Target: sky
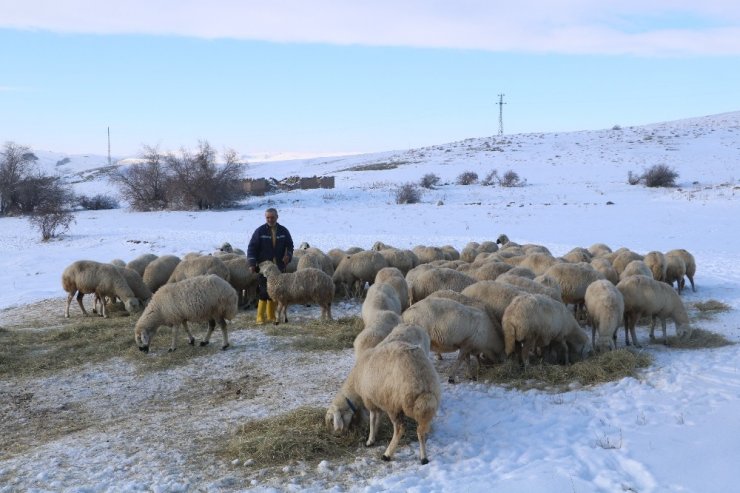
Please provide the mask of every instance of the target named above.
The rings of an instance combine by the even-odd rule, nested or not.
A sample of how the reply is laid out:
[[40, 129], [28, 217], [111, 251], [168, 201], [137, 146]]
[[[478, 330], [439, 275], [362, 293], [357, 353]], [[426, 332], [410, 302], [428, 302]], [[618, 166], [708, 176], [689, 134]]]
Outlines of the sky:
[[740, 4], [728, 1], [520, 1], [511, 6], [487, 1], [330, 1], [130, 1], [123, 4], [85, 0], [0, 0], [0, 142], [12, 141], [35, 149], [75, 154], [108, 154], [108, 127], [113, 157], [129, 157], [139, 154], [145, 144], [162, 150], [193, 149], [203, 139], [219, 150], [233, 149], [245, 156], [302, 156], [357, 153], [409, 148], [498, 134], [501, 108], [504, 133], [554, 132], [636, 125], [740, 110]]

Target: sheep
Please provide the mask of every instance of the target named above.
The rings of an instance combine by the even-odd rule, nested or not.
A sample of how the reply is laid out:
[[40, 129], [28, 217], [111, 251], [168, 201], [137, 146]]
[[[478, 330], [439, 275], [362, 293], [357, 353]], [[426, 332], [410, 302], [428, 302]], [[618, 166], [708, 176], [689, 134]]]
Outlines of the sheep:
[[229, 270], [222, 260], [217, 257], [211, 255], [196, 257], [191, 259], [183, 260], [177, 264], [171, 275], [167, 282], [172, 283], [197, 276], [202, 275], [215, 274], [229, 282]]
[[437, 374], [425, 350], [421, 345], [408, 343], [402, 340], [392, 340], [369, 349], [362, 353], [336, 396], [328, 408], [325, 420], [328, 427], [333, 427], [335, 432], [345, 432], [362, 405], [369, 411], [370, 429], [366, 445], [371, 446], [375, 443], [380, 413], [385, 411], [392, 422], [394, 431], [393, 438], [381, 457], [385, 462], [391, 459], [404, 432], [403, 415], [417, 421], [417, 433], [420, 450], [419, 455], [421, 464], [427, 464], [426, 436], [440, 403], [441, 391]]
[[445, 245], [441, 247], [440, 247], [443, 252], [445, 256], [448, 260], [460, 260], [460, 252], [452, 246], [450, 245]]
[[471, 277], [477, 280], [495, 280], [497, 277], [514, 268], [512, 265], [504, 262], [496, 261], [489, 261], [491, 262], [486, 262], [470, 272]]
[[407, 282], [402, 272], [398, 269], [394, 267], [385, 267], [377, 272], [374, 282], [377, 283], [383, 283], [388, 284], [395, 289], [398, 295], [402, 311], [409, 307], [409, 291]]
[[194, 345], [195, 340], [188, 326], [188, 322], [208, 322], [208, 328], [205, 338], [200, 342], [200, 346], [208, 345], [217, 320], [221, 328], [223, 339], [222, 350], [229, 347], [226, 321], [234, 318], [237, 313], [237, 293], [227, 281], [214, 274], [210, 274], [182, 280], [178, 282], [164, 285], [155, 293], [152, 299], [135, 325], [135, 341], [141, 352], [148, 352], [151, 341], [159, 326], [165, 325], [172, 328], [172, 338], [169, 352], [175, 351], [178, 326], [182, 325], [188, 336], [190, 345]]
[[[327, 251], [327, 256], [331, 257], [333, 267], [335, 271], [342, 259], [350, 255], [345, 251], [338, 248], [334, 248]], [[295, 251], [294, 254], [295, 256]]]
[[[84, 315], [88, 316], [82, 301], [83, 295], [93, 293], [102, 300], [106, 296], [112, 297], [116, 296], [124, 302], [124, 306], [127, 312], [132, 313], [139, 310], [141, 305], [121, 272], [113, 265], [93, 261], [81, 260], [74, 262], [64, 269], [62, 276], [62, 287], [68, 293], [65, 311], [65, 317], [70, 318], [69, 307], [73, 298], [77, 293], [77, 301]], [[108, 318], [108, 313], [103, 303], [101, 311], [101, 316]]]
[[460, 253], [460, 258], [467, 262], [473, 262], [476, 256], [480, 253], [478, 249], [479, 249], [480, 245], [478, 242], [472, 241], [465, 246]]
[[131, 261], [126, 264], [126, 267], [134, 270], [140, 274], [143, 277], [144, 272], [147, 265], [151, 262], [157, 258], [157, 255], [151, 254], [143, 254]]
[[583, 304], [586, 290], [590, 283], [604, 278], [603, 274], [598, 272], [587, 264], [580, 263], [574, 264], [570, 263], [554, 264], [545, 273], [545, 282], [549, 278], [554, 280], [560, 288], [562, 299], [564, 304], [575, 304], [577, 314], [579, 306]]
[[623, 320], [624, 308], [624, 299], [620, 291], [608, 280], [598, 280], [588, 286], [585, 296], [585, 304], [588, 314], [588, 321], [592, 328], [592, 347], [598, 351], [608, 351], [615, 348], [616, 333]]
[[543, 274], [551, 266], [557, 263], [564, 261], [543, 253], [534, 253], [524, 257], [518, 264], [519, 267], [527, 268], [533, 272], [537, 276]]
[[331, 277], [335, 271], [332, 259], [321, 251], [319, 248], [309, 247], [301, 250], [305, 253], [301, 254], [296, 266], [296, 270], [308, 267], [317, 268], [323, 271]]
[[406, 343], [419, 346], [428, 356], [431, 348], [431, 340], [427, 330], [419, 325], [413, 324], [408, 324], [400, 321], [378, 345], [384, 345], [392, 343], [396, 341], [402, 341]]
[[427, 263], [431, 262], [435, 260], [450, 260], [446, 258], [443, 250], [437, 247], [429, 246], [418, 245], [412, 248], [412, 252], [416, 255], [420, 263]]
[[506, 273], [498, 277], [495, 281], [512, 285], [522, 290], [527, 292], [546, 295], [557, 301], [562, 302], [562, 297], [559, 285], [547, 285], [527, 278]]
[[573, 263], [586, 262], [590, 262], [592, 257], [590, 253], [587, 249], [580, 247], [575, 247], [567, 253], [559, 258], [563, 260], [563, 261]]
[[174, 255], [163, 255], [154, 260], [146, 266], [142, 277], [144, 282], [152, 293], [155, 293], [162, 285], [166, 284], [170, 277], [181, 260], [180, 258]]
[[374, 312], [371, 320], [365, 323], [363, 330], [357, 335], [353, 343], [354, 350], [356, 359], [367, 349], [374, 347], [382, 341], [401, 321], [401, 317], [397, 312], [389, 310], [379, 310]]
[[619, 282], [619, 275], [613, 267], [610, 261], [604, 258], [593, 258], [590, 263], [593, 268], [605, 276], [605, 278], [611, 282], [615, 285]]
[[378, 251], [389, 249], [397, 249], [394, 246], [386, 244], [380, 241], [376, 241], [371, 248], [371, 250]]
[[514, 298], [505, 310], [502, 321], [505, 344], [505, 355], [510, 356], [516, 353], [519, 363], [527, 367], [530, 353], [536, 348], [544, 349], [550, 346], [563, 351], [565, 365], [570, 364], [571, 359], [576, 360], [583, 358], [589, 349], [587, 336], [565, 305], [543, 295], [524, 293]]
[[126, 267], [126, 262], [121, 259], [116, 258], [116, 259], [111, 260], [109, 263], [118, 267]]
[[[680, 256], [683, 260], [686, 266], [686, 277], [688, 277], [692, 287], [692, 291], [695, 292], [694, 276], [696, 271], [696, 264], [694, 256], [691, 253], [684, 249], [675, 249], [667, 252], [666, 251], [666, 255], [676, 255]], [[679, 282], [680, 286], [680, 291], [685, 287], [685, 281], [682, 276]]]
[[396, 313], [400, 315], [402, 311], [400, 302], [397, 291], [391, 285], [383, 283], [375, 283], [368, 289], [366, 297], [362, 305], [361, 314], [363, 322], [367, 325], [372, 319], [375, 312], [388, 310]]
[[229, 282], [236, 291], [238, 295], [238, 305], [241, 306], [247, 305], [252, 301], [256, 300], [258, 287], [259, 274], [251, 271], [247, 256], [238, 256], [223, 262], [228, 269], [229, 273]]
[[592, 258], [597, 258], [612, 252], [611, 248], [607, 245], [603, 243], [596, 243], [592, 245], [586, 250], [591, 254]]
[[682, 257], [676, 254], [667, 253], [665, 256], [666, 260], [666, 273], [665, 282], [672, 286], [675, 281], [677, 285], [678, 292], [680, 295], [685, 283], [684, 278], [686, 271], [686, 265]]
[[[141, 276], [135, 270], [124, 267], [115, 266], [123, 276], [129, 286], [141, 305], [145, 306], [149, 301], [153, 294], [143, 281]], [[93, 312], [97, 314], [97, 307], [99, 303], [102, 310], [102, 305], [106, 303], [106, 298], [101, 298], [96, 294], [94, 298], [93, 308]], [[110, 300], [115, 302], [115, 297], [111, 297]]]
[[653, 278], [658, 281], [664, 281], [666, 274], [666, 260], [664, 254], [658, 251], [651, 251], [645, 255], [643, 261], [650, 270]]
[[462, 290], [461, 294], [468, 297], [482, 302], [486, 307], [486, 311], [491, 319], [496, 321], [500, 325], [505, 310], [509, 303], [518, 295], [525, 292], [514, 286], [503, 283], [498, 283], [494, 281], [479, 281]]
[[653, 274], [650, 268], [646, 265], [644, 261], [640, 260], [633, 260], [627, 264], [619, 276], [620, 280], [622, 280], [630, 276], [637, 275], [641, 275], [653, 278]]
[[230, 254], [234, 254], [244, 256], [247, 254], [241, 249], [237, 248], [233, 248], [229, 242], [224, 242], [216, 251], [214, 254], [217, 255]]
[[457, 291], [461, 291], [466, 287], [476, 282], [474, 278], [456, 270], [447, 268], [434, 268], [421, 273], [417, 276], [412, 283], [409, 283], [410, 303], [413, 304], [423, 299], [431, 293], [440, 289], [451, 289]]
[[291, 304], [317, 303], [321, 308], [321, 319], [332, 320], [331, 309], [335, 286], [330, 276], [318, 269], [309, 268], [293, 273], [281, 273], [278, 267], [270, 261], [266, 261], [259, 264], [260, 273], [267, 278], [267, 292], [270, 298], [277, 303], [277, 313], [275, 325], [279, 324], [281, 320], [287, 323], [287, 308]]
[[504, 247], [508, 245], [515, 246], [519, 246], [515, 243], [510, 241], [507, 235], [505, 234], [500, 234], [496, 240], [496, 244], [501, 245], [501, 247]]
[[692, 330], [686, 310], [678, 294], [667, 283], [660, 282], [646, 276], [631, 276], [620, 281], [616, 287], [623, 294], [624, 302], [625, 345], [630, 345], [629, 335], [631, 335], [632, 342], [636, 347], [640, 347], [636, 339], [635, 326], [641, 316], [652, 316], [652, 323], [649, 337], [654, 340], [654, 331], [656, 318], [660, 318], [662, 326], [664, 343], [667, 344], [666, 327], [666, 319], [671, 318], [675, 324], [677, 336], [682, 339], [687, 339], [691, 336]]
[[397, 268], [399, 270], [405, 275], [410, 270], [418, 265], [419, 265], [419, 258], [410, 250], [388, 249], [381, 249], [379, 252], [387, 262], [388, 266]]
[[[491, 361], [502, 361], [504, 354], [500, 327], [496, 327], [484, 310], [459, 303], [451, 299], [433, 297], [425, 299], [413, 305], [402, 314], [403, 322], [420, 325], [428, 331], [431, 341], [431, 350], [438, 353], [459, 351], [458, 358], [448, 373], [448, 382], [454, 383], [457, 370], [463, 362], [467, 363], [470, 378], [474, 380], [478, 378], [478, 362], [477, 355], [481, 353]], [[473, 362], [471, 366], [471, 356], [473, 356]]]
[[529, 279], [534, 279], [536, 276], [534, 272], [530, 269], [526, 267], [516, 266], [506, 272], [506, 274], [513, 276], [517, 276], [522, 277]]
[[643, 260], [643, 256], [629, 250], [625, 249], [617, 252], [613, 259], [610, 259], [615, 270], [620, 275], [629, 262], [636, 260]]
[[361, 296], [365, 282], [372, 284], [378, 271], [383, 268], [388, 266], [387, 262], [380, 253], [373, 251], [362, 251], [346, 257], [342, 260], [332, 276], [335, 285], [338, 290], [343, 288], [346, 296], [349, 297], [351, 288], [358, 296]]

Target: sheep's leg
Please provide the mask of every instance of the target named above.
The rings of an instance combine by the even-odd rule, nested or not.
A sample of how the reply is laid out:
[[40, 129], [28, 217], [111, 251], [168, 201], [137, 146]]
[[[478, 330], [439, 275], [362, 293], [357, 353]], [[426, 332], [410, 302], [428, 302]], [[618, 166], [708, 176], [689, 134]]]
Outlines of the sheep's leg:
[[169, 350], [168, 348], [168, 352], [174, 352], [176, 349], [176, 339], [177, 337], [179, 324], [176, 323], [172, 325], [171, 336], [171, 344]]
[[595, 348], [597, 347], [596, 338], [596, 326], [594, 325], [592, 325], [592, 347]]
[[470, 356], [469, 352], [464, 351], [460, 348], [457, 360], [455, 362], [452, 366], [449, 372], [448, 377], [448, 382], [455, 384], [455, 376], [459, 368], [463, 361], [468, 360], [467, 364], [469, 369], [469, 356]]
[[200, 346], [205, 346], [209, 344], [210, 338], [215, 328], [215, 323], [216, 325], [215, 319], [209, 319], [208, 322], [208, 329], [205, 337], [203, 341], [200, 342]]
[[84, 293], [78, 291], [76, 299], [82, 311], [84, 316], [88, 316], [88, 315], [87, 311], [86, 311], [82, 300], [84, 296]]
[[386, 450], [382, 456], [382, 460], [386, 461], [390, 461], [397, 447], [400, 440], [404, 433], [405, 429], [402, 415], [393, 415], [389, 414], [389, 417], [393, 423], [394, 433], [393, 437], [391, 441]]
[[520, 365], [525, 369], [527, 369], [529, 365], [530, 354], [532, 353], [534, 346], [536, 342], [535, 340], [527, 340], [522, 342], [520, 349], [520, 354], [519, 359]]
[[636, 331], [635, 327], [638, 319], [640, 318], [640, 314], [634, 314], [631, 320], [630, 321], [630, 337], [631, 335], [633, 345], [637, 348], [640, 348], [641, 346], [638, 342], [636, 336]]
[[667, 345], [667, 330], [666, 328], [667, 322], [666, 318], [661, 318], [662, 327], [663, 337], [663, 341], [664, 345]]
[[419, 443], [420, 449], [420, 461], [423, 466], [429, 462], [427, 455], [426, 448], [426, 436], [429, 430], [430, 426], [430, 422], [425, 420], [417, 422], [417, 435]]
[[[101, 297], [101, 316], [105, 318], [109, 318], [109, 314], [104, 301], [104, 298]], [[100, 297], [100, 296], [96, 291], [96, 296]]]
[[692, 287], [692, 291], [695, 292], [696, 292], [693, 276], [688, 276]]
[[367, 447], [374, 445], [376, 439], [379, 419], [380, 417], [380, 410], [374, 409], [369, 411], [369, 433], [368, 438], [366, 444]]
[[331, 312], [331, 303], [328, 303], [325, 308], [326, 318], [329, 320], [333, 320], [333, 318]]
[[565, 340], [561, 340], [560, 343], [560, 347], [561, 349], [564, 353], [564, 363], [566, 366], [570, 365], [570, 361], [569, 348]]
[[66, 319], [70, 317], [69, 311], [71, 303], [71, 302], [74, 297], [75, 292], [71, 292], [73, 293], [69, 293], [67, 297], [67, 301], [64, 314]]
[[649, 336], [650, 339], [653, 340], [655, 339], [654, 332], [655, 327], [657, 318], [657, 316], [653, 315], [651, 318], [651, 326]]
[[219, 324], [221, 328], [223, 339], [223, 343], [222, 350], [224, 350], [228, 348], [230, 344], [229, 343], [228, 337], [226, 320], [224, 318], [220, 318], [219, 320]]
[[468, 374], [470, 379], [474, 381], [478, 381], [479, 367], [478, 355], [470, 355], [467, 359]]
[[188, 335], [189, 345], [193, 346], [195, 341], [195, 339], [188, 325], [187, 320], [182, 321], [182, 326]]

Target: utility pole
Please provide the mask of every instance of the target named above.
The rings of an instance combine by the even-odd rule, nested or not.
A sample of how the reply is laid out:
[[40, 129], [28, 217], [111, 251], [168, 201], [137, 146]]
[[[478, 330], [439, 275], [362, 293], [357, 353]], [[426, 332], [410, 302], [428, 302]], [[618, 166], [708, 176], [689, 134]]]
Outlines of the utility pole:
[[109, 125], [107, 129], [108, 135], [108, 166], [111, 166], [111, 157], [110, 138], [110, 129]]
[[504, 134], [503, 125], [503, 105], [507, 103], [503, 103], [503, 97], [506, 95], [502, 93], [498, 95], [499, 97], [499, 102], [497, 103], [499, 106], [499, 128], [498, 135], [501, 136]]

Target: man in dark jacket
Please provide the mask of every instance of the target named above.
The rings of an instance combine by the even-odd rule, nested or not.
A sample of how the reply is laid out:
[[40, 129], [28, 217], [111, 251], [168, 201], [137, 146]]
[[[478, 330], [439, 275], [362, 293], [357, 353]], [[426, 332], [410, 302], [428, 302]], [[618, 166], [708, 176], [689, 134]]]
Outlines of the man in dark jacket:
[[[283, 272], [293, 256], [294, 245], [288, 229], [277, 223], [278, 215], [276, 208], [267, 208], [265, 213], [266, 224], [262, 225], [255, 230], [248, 244], [247, 255], [251, 272], [258, 272], [258, 265], [264, 261], [271, 261]], [[267, 279], [260, 274], [259, 279], [259, 296], [256, 323], [263, 324], [266, 318], [268, 322], [275, 322], [275, 302], [268, 297], [267, 290]]]

